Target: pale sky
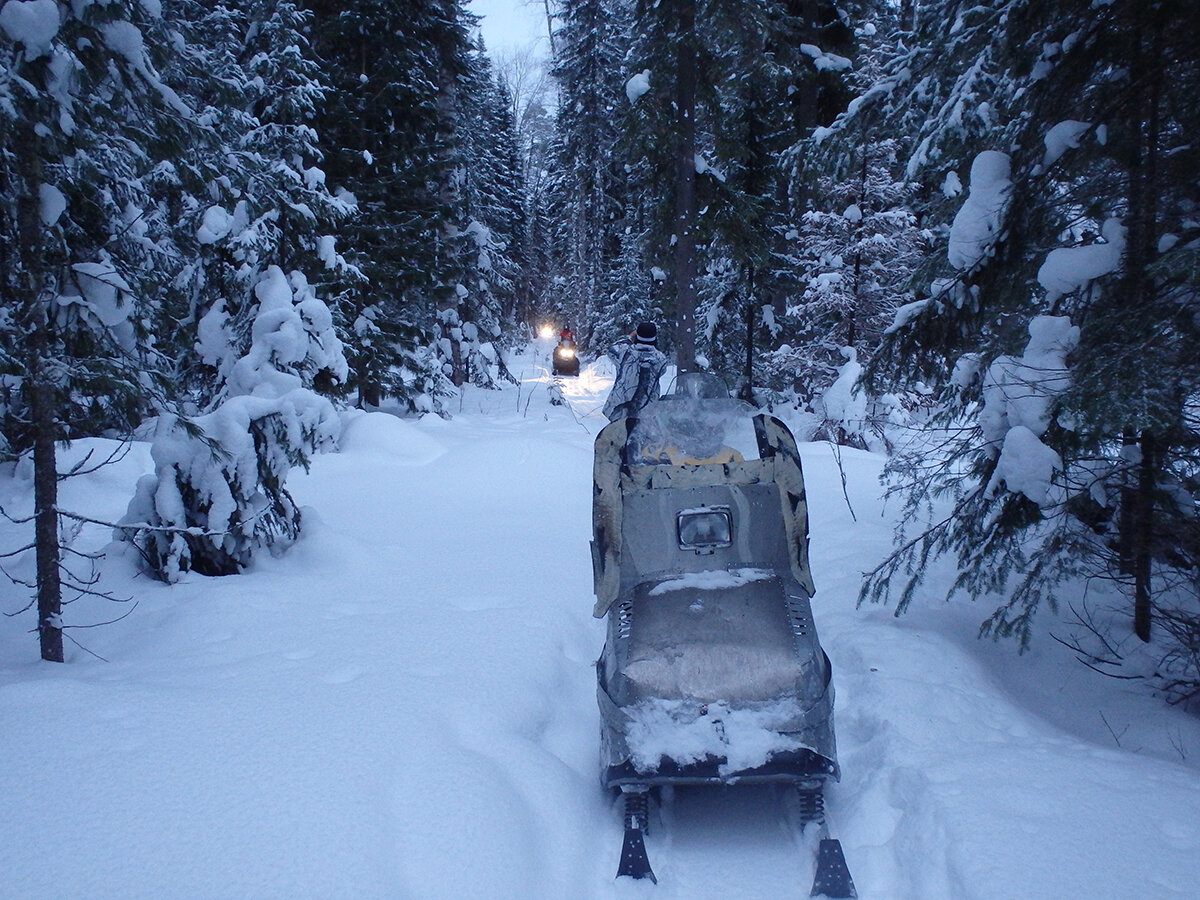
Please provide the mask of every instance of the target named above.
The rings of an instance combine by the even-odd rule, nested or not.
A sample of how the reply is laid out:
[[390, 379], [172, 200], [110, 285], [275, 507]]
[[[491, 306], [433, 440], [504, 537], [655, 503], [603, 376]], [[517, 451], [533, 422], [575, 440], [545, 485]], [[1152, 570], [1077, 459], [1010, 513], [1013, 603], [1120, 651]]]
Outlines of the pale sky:
[[544, 0], [469, 0], [468, 9], [483, 18], [481, 26], [486, 46], [493, 53], [502, 55], [535, 43], [544, 52], [547, 46], [547, 30]]

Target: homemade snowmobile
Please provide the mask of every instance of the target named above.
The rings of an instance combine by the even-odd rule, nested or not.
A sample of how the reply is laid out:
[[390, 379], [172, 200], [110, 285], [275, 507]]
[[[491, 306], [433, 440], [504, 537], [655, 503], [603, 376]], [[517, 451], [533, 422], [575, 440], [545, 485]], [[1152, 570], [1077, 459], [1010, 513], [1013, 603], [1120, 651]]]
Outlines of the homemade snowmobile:
[[808, 560], [807, 510], [801, 465], [793, 436], [781, 421], [731, 397], [717, 377], [703, 373], [682, 375], [674, 393], [647, 405], [636, 418], [619, 419], [603, 429], [595, 440], [592, 549], [597, 617], [607, 617], [607, 639], [597, 666], [603, 786], [623, 794], [625, 834], [618, 875], [655, 880], [643, 842], [652, 790], [662, 785], [782, 782], [796, 786], [803, 822], [817, 828], [820, 840], [812, 896], [857, 897], [839, 842], [829, 836], [824, 814], [824, 782], [840, 778], [835, 748], [830, 662], [819, 644], [809, 603], [814, 591]]

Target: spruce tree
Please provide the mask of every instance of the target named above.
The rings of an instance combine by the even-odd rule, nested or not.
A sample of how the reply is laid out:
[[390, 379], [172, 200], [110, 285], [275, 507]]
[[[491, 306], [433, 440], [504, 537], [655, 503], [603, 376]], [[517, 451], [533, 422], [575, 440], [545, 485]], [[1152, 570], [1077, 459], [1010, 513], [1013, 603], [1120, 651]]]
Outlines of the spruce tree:
[[[902, 310], [874, 373], [907, 380], [922, 378], [941, 392], [945, 422], [983, 404], [983, 417], [941, 469], [919, 483], [953, 498], [953, 513], [874, 573], [867, 593], [880, 595], [890, 575], [937, 552], [956, 552], [961, 572], [957, 585], [975, 596], [995, 592], [1005, 599], [984, 627], [1028, 642], [1038, 605], [1055, 602], [1054, 585], [1067, 574], [1105, 574], [1130, 594], [1132, 628], [1143, 640], [1149, 637], [1157, 583], [1164, 608], [1196, 603], [1176, 589], [1193, 556], [1192, 528], [1174, 496], [1190, 482], [1196, 435], [1188, 409], [1196, 381], [1194, 321], [1179, 312], [1195, 298], [1193, 206], [1198, 165], [1188, 137], [1196, 128], [1196, 105], [1188, 100], [1200, 80], [1195, 55], [1186, 48], [1187, 4], [1166, 0], [1139, 5], [1013, 1], [985, 8], [945, 4], [921, 22], [911, 48], [863, 102], [889, 105], [898, 119], [916, 125], [909, 169], [929, 187], [927, 214], [948, 223], [949, 266], [926, 275], [928, 298]], [[1014, 390], [1041, 411], [1034, 428], [1002, 396]], [[898, 599], [906, 604], [917, 582], [911, 578]], [[942, 211], [952, 198], [959, 212]]]
[[[629, 225], [624, 156], [620, 148], [620, 125], [629, 101], [624, 92], [623, 61], [629, 46], [630, 5], [622, 0], [567, 0], [556, 17], [562, 23], [555, 33], [556, 58], [553, 73], [561, 94], [555, 126], [558, 137], [555, 156], [554, 211], [558, 229], [563, 236], [556, 262], [556, 282], [552, 289], [562, 322], [575, 326], [582, 346], [603, 349], [617, 336], [610, 327], [616, 319], [629, 325], [628, 292], [647, 279], [644, 263], [641, 276], [622, 277], [617, 274], [627, 263], [621, 256], [622, 237]], [[614, 278], [620, 282], [621, 298], [612, 295]], [[643, 305], [650, 299], [644, 295], [636, 301]]]
[[453, 174], [457, 159], [454, 148], [455, 82], [466, 73], [467, 35], [460, 5], [440, 0], [356, 0], [352, 3], [304, 0], [313, 17], [311, 41], [330, 79], [331, 92], [315, 120], [327, 181], [355, 198], [358, 213], [342, 231], [346, 258], [365, 278], [338, 297], [335, 313], [350, 353], [350, 381], [361, 405], [374, 406], [390, 395], [414, 409], [434, 409], [450, 384], [434, 346], [440, 334], [439, 311], [454, 310], [468, 238], [459, 230]]
[[160, 21], [149, 17], [143, 4], [74, 4], [39, 0], [0, 6], [0, 206], [0, 358], [6, 389], [2, 413], [5, 454], [32, 453], [34, 474], [34, 537], [38, 623], [42, 657], [63, 661], [62, 592], [91, 593], [91, 578], [74, 573], [72, 554], [65, 556], [59, 533], [58, 481], [57, 442], [107, 427], [127, 432], [146, 411], [146, 396], [154, 391], [154, 361], [141, 352], [161, 258], [156, 238], [165, 225], [150, 201], [149, 176], [155, 164], [180, 148], [194, 113], [159, 76], [159, 67], [171, 50]]

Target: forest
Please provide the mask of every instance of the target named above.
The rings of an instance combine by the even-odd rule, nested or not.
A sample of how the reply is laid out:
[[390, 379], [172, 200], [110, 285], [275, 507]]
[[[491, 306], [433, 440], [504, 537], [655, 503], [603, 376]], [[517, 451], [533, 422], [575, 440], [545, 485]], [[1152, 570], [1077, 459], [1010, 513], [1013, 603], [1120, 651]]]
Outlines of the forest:
[[[26, 546], [0, 548], [0, 565], [32, 551], [36, 575], [9, 575], [32, 600], [43, 659], [63, 660], [63, 601], [104, 592], [68, 537], [83, 521], [57, 501], [60, 483], [113, 461], [96, 457], [60, 465], [62, 443], [93, 437], [151, 440], [154, 464], [113, 529], [158, 580], [233, 573], [297, 540], [303, 518], [286, 485], [288, 472], [336, 445], [346, 406], [451, 416], [464, 385], [485, 389], [516, 381], [506, 362], [544, 324], [574, 329], [585, 357], [596, 358], [643, 319], [657, 320], [678, 369], [718, 372], [738, 396], [764, 408], [804, 410], [817, 424], [807, 438], [887, 454], [886, 483], [906, 510], [892, 553], [864, 577], [861, 599], [906, 608], [935, 556], [955, 561], [953, 590], [994, 606], [980, 633], [1027, 645], [1062, 584], [1104, 585], [1100, 605], [1076, 588], [1074, 652], [1088, 667], [1146, 682], [1172, 704], [1200, 698], [1200, 171], [1200, 72], [1190, 0], [549, 0], [551, 59], [494, 61], [461, 0], [2, 0], [0, 25], [0, 463], [30, 469], [36, 497]], [[1152, 653], [1130, 653], [1130, 633]]]

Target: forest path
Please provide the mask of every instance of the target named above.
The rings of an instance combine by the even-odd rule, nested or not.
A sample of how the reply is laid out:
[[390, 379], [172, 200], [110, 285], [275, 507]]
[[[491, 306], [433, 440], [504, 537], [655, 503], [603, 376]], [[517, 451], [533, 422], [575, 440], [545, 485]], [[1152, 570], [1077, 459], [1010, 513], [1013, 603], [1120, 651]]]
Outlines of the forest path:
[[[559, 900], [759, 898], [803, 897], [811, 880], [811, 861], [790, 817], [787, 793], [772, 788], [678, 789], [654, 814], [648, 847], [659, 885], [614, 879], [621, 838], [620, 814], [599, 787], [594, 663], [603, 642], [604, 624], [591, 616], [590, 515], [592, 448], [609, 375], [600, 366], [558, 383], [567, 405], [553, 405], [547, 349], [513, 360], [524, 381], [497, 391], [467, 390], [453, 419], [350, 413], [340, 452], [320, 456], [287, 483], [305, 512], [303, 538], [279, 558], [264, 555], [242, 575], [158, 584], [137, 572], [132, 555], [110, 545], [101, 588], [138, 600], [116, 624], [72, 633], [95, 657], [72, 645], [68, 665], [38, 663], [26, 613], [0, 619], [0, 816], [10, 827], [0, 849], [0, 899], [108, 897]], [[984, 607], [940, 600], [950, 570], [940, 561], [907, 617], [855, 602], [862, 571], [887, 553], [893, 512], [881, 506], [878, 456], [846, 450], [837, 458], [826, 444], [801, 444], [810, 512], [815, 620], [834, 666], [841, 783], [829, 790], [830, 814], [863, 900], [995, 900], [1028, 897], [1190, 898], [1200, 880], [1199, 724], [1133, 687], [1092, 675], [1046, 638], [1027, 655], [972, 637]], [[98, 516], [121, 511], [150, 461], [147, 446], [137, 444], [120, 465], [68, 482], [71, 508]], [[0, 506], [18, 512], [28, 500], [28, 480], [0, 470]], [[113, 604], [84, 599], [67, 609], [74, 624], [113, 619]], [[4, 611], [17, 612], [28, 600], [25, 590], [0, 581]], [[80, 533], [77, 550], [105, 549], [110, 533], [97, 527]], [[0, 521], [3, 546], [20, 546], [18, 526]], [[112, 445], [96, 439], [73, 445], [75, 455]]]

